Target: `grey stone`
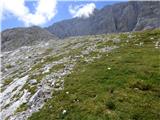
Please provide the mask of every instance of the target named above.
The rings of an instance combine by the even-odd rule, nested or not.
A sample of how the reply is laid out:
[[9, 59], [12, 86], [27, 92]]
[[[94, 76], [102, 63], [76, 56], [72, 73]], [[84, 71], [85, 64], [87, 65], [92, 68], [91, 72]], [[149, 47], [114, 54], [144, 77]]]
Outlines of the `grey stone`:
[[37, 80], [35, 79], [31, 79], [33, 80], [29, 80], [29, 84], [33, 85], [37, 83]]

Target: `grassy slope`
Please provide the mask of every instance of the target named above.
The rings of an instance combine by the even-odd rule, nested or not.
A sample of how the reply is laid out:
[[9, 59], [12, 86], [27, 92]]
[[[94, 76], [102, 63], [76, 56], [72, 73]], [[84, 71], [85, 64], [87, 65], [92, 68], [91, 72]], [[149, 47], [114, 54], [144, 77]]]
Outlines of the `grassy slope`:
[[[121, 47], [115, 50], [107, 56], [105, 53], [101, 58], [89, 64], [82, 61], [77, 64], [75, 68], [73, 73], [65, 78], [65, 82], [64, 91], [54, 92], [53, 96], [39, 112], [33, 114], [29, 119], [30, 120], [90, 120], [127, 120], [131, 119], [136, 120], [158, 120], [160, 117], [160, 71], [159, 66], [160, 56], [160, 51], [155, 48], [155, 43], [152, 41], [157, 41], [160, 37], [160, 33], [159, 29], [154, 31], [148, 31], [136, 33], [133, 33], [135, 37], [133, 37], [131, 42], [128, 43], [124, 42], [128, 39], [126, 34], [119, 35], [123, 41], [119, 44]], [[144, 46], [137, 46], [140, 42], [144, 42]], [[62, 114], [63, 109], [68, 111], [64, 114]], [[66, 94], [67, 91], [70, 94]], [[107, 68], [111, 68], [110, 70]]]

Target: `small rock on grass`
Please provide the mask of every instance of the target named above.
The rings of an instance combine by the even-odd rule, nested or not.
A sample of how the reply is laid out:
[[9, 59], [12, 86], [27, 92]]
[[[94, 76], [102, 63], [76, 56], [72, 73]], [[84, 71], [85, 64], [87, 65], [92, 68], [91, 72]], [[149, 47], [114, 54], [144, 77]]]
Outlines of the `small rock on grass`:
[[37, 83], [37, 80], [35, 79], [33, 79], [29, 81], [29, 84], [33, 85]]

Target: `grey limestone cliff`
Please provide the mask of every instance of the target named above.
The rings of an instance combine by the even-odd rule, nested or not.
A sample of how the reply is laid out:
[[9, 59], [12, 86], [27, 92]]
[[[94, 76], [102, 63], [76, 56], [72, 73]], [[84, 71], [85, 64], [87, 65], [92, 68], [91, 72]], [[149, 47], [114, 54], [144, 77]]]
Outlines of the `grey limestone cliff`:
[[100, 10], [96, 10], [93, 15], [88, 18], [75, 18], [67, 20], [62, 21], [57, 23], [55, 23], [47, 28], [46, 29], [52, 33], [53, 33], [59, 37], [62, 38], [70, 36], [86, 35], [99, 34], [107, 33], [120, 32], [137, 31], [147, 29], [151, 29], [160, 27], [160, 1], [141, 1], [137, 2], [135, 1], [131, 1], [129, 2], [125, 2], [119, 3], [112, 5], [108, 5], [103, 8]]

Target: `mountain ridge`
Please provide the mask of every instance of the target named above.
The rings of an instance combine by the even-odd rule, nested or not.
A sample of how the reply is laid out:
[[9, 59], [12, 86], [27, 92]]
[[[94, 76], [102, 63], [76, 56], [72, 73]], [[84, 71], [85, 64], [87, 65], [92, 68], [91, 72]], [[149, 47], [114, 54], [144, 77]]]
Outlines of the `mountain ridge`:
[[53, 33], [57, 36], [61, 38], [69, 37], [69, 36], [90, 35], [97, 34], [112, 33], [123, 32], [136, 31], [140, 31], [140, 30], [158, 28], [160, 27], [160, 17], [157, 16], [160, 16], [160, 1], [148, 1], [144, 2], [140, 1], [138, 2], [132, 1], [128, 1], [130, 2], [116, 3], [118, 4], [108, 5], [106, 6], [100, 10], [96, 10], [96, 12], [88, 18], [84, 19], [85, 18], [75, 18], [62, 21], [55, 23], [52, 25], [46, 28], [49, 32]]
[[[107, 5], [101, 9], [100, 10], [96, 9], [95, 10], [93, 14], [88, 18], [74, 18], [58, 22], [44, 29], [37, 26], [34, 26], [26, 28], [20, 27], [22, 28], [14, 28], [5, 30], [1, 32], [2, 45], [1, 50], [3, 51], [7, 51], [14, 50], [19, 47], [26, 46], [34, 45], [35, 44], [43, 41], [47, 41], [50, 39], [54, 39], [56, 40], [60, 38], [61, 39], [72, 36], [97, 35], [96, 34], [116, 33], [123, 32], [139, 31], [147, 29], [151, 29], [160, 28], [160, 8], [160, 1], [138, 1], [140, 2], [134, 1], [130, 1], [128, 2], [124, 2], [111, 5]], [[37, 34], [32, 34], [35, 33]]]
[[5, 30], [1, 32], [2, 44], [1, 50], [3, 51], [7, 51], [14, 50], [17, 48], [24, 46], [28, 46], [37, 44], [37, 42], [40, 43], [38, 42], [43, 42], [47, 41], [51, 39], [56, 39], [54, 40], [59, 39], [53, 34], [52, 34], [46, 30], [40, 27], [36, 26], [31, 26], [33, 27], [26, 27], [28, 28], [21, 27], [9, 29]]

